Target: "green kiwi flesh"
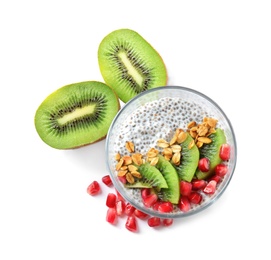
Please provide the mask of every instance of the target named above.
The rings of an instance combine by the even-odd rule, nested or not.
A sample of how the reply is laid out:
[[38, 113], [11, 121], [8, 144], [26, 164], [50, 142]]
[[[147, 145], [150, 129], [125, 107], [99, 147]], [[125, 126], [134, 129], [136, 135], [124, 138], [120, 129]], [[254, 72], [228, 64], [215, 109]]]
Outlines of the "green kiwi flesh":
[[125, 103], [140, 93], [148, 89], [166, 85], [167, 81], [167, 73], [165, 65], [160, 55], [143, 37], [133, 30], [127, 29], [120, 29], [112, 32], [105, 37], [101, 42], [98, 49], [98, 61], [100, 70], [105, 83], [114, 89], [121, 100]]
[[160, 192], [162, 197], [164, 201], [169, 201], [174, 204], [178, 204], [180, 196], [180, 192], [179, 179], [178, 175], [174, 166], [161, 155], [158, 155], [159, 159], [157, 164], [156, 165], [157, 169], [161, 172], [167, 182], [168, 188], [164, 189], [163, 187]]
[[179, 166], [175, 166], [180, 179], [183, 180], [190, 182], [193, 178], [198, 166], [199, 156], [200, 158], [199, 150], [197, 146], [196, 145], [192, 146], [193, 147], [189, 149], [189, 145], [192, 140], [193, 142], [193, 138], [189, 135], [191, 134], [187, 133], [187, 137], [185, 141], [181, 143], [182, 151], [181, 163]]
[[138, 181], [136, 181], [133, 183], [132, 184], [127, 182], [127, 183], [123, 185], [127, 188], [152, 188], [151, 184], [147, 183], [145, 180], [145, 183], [143, 179], [143, 181], [136, 180]]
[[141, 183], [145, 185], [143, 187], [146, 185], [150, 185], [152, 187], [159, 189], [164, 188], [168, 188], [168, 185], [165, 179], [162, 174], [156, 167], [151, 165], [151, 164], [147, 162], [143, 164], [142, 163], [139, 167], [138, 165], [138, 172], [141, 174], [142, 178], [141, 178], [139, 183], [136, 184], [136, 183], [133, 185], [137, 185], [138, 188], [140, 186], [137, 184]]
[[93, 143], [105, 137], [112, 121], [119, 110], [120, 106], [118, 97], [112, 89], [104, 83], [95, 81], [87, 81], [72, 84], [62, 87], [52, 93], [41, 103], [36, 112], [34, 120], [36, 130], [42, 140], [51, 147], [58, 149], [69, 149], [78, 147]]
[[213, 175], [214, 173], [214, 169], [216, 165], [222, 162], [222, 161], [219, 156], [219, 154], [220, 148], [222, 144], [226, 143], [226, 138], [225, 134], [223, 130], [219, 128], [217, 128], [215, 133], [212, 134], [208, 137], [213, 141], [209, 144], [204, 144], [200, 149], [200, 158], [204, 158], [205, 157], [209, 159], [210, 163], [210, 170], [207, 172], [203, 172], [198, 169], [197, 168], [196, 174], [195, 174], [198, 179], [206, 179]]

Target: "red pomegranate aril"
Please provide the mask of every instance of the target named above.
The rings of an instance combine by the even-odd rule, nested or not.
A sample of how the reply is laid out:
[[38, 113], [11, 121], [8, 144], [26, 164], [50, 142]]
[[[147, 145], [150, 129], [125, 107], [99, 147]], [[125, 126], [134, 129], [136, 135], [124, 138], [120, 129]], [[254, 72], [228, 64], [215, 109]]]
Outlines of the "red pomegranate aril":
[[221, 176], [219, 177], [223, 177], [227, 174], [228, 170], [228, 169], [227, 165], [223, 164], [218, 164], [217, 166], [216, 164], [215, 171], [216, 175]]
[[214, 180], [210, 180], [204, 189], [203, 192], [207, 194], [214, 194], [216, 190], [216, 188], [217, 182]]
[[149, 188], [144, 188], [142, 189], [141, 190], [141, 196], [143, 200], [148, 196], [150, 195], [151, 191], [151, 189]]
[[166, 219], [162, 219], [162, 225], [165, 226], [171, 226], [173, 223], [173, 219], [167, 218]]
[[230, 152], [231, 148], [229, 144], [222, 144], [220, 148], [220, 150], [219, 154], [220, 158], [224, 161], [228, 161], [230, 158]]
[[134, 214], [137, 218], [142, 219], [146, 219], [149, 215], [147, 213], [143, 212], [138, 209], [135, 209]]
[[116, 207], [115, 205], [117, 215], [120, 216], [121, 216], [125, 213], [125, 209], [126, 205], [124, 201], [123, 200], [120, 200], [116, 201]]
[[118, 190], [115, 189], [116, 194], [117, 196], [117, 200], [121, 200], [126, 203], [125, 199], [123, 197], [118, 191]]
[[157, 200], [152, 206], [153, 210], [154, 210], [158, 211], [159, 205], [163, 203], [163, 201], [159, 200]]
[[146, 207], [150, 208], [151, 207], [157, 202], [158, 198], [157, 194], [153, 193], [147, 196], [147, 197], [143, 199], [143, 203]]
[[181, 195], [186, 196], [188, 196], [191, 192], [192, 188], [192, 184], [189, 182], [185, 181], [181, 180], [183, 181], [180, 181], [180, 191]]
[[125, 207], [125, 213], [127, 216], [131, 216], [134, 212], [136, 208], [131, 204], [129, 203], [127, 203]]
[[119, 181], [124, 184], [126, 184], [127, 181], [125, 176], [118, 176]]
[[202, 195], [199, 193], [195, 191], [193, 191], [188, 197], [189, 201], [194, 204], [199, 204], [202, 200]]
[[87, 192], [88, 194], [94, 196], [92, 195], [97, 195], [100, 191], [100, 186], [98, 182], [97, 181], [93, 181], [87, 188]]
[[208, 158], [204, 157], [205, 158], [202, 158], [199, 160], [198, 167], [200, 171], [204, 172], [208, 172], [210, 169], [210, 162]]
[[132, 232], [136, 232], [137, 230], [137, 224], [136, 217], [133, 215], [129, 216], [128, 215], [125, 225], [126, 229], [127, 229]]
[[221, 181], [221, 177], [216, 174], [215, 174], [209, 178], [208, 181], [208, 182], [212, 180], [216, 181], [216, 183], [219, 183]]
[[116, 199], [117, 199], [116, 195], [113, 193], [108, 193], [106, 201], [106, 206], [110, 208], [111, 208], [115, 207], [116, 203]]
[[181, 196], [178, 206], [179, 206], [180, 210], [184, 212], [188, 212], [191, 208], [190, 202], [188, 198], [185, 196]]
[[205, 187], [207, 184], [208, 183], [204, 180], [200, 180], [194, 179], [196, 180], [192, 180], [191, 185], [192, 183], [192, 189], [195, 190], [200, 190], [204, 188], [205, 188]]
[[117, 216], [116, 209], [114, 208], [108, 208], [106, 216], [106, 221], [110, 223], [110, 224], [114, 224], [116, 220]]
[[113, 185], [112, 181], [109, 175], [106, 175], [102, 177], [102, 181], [105, 185], [109, 187]]
[[161, 222], [161, 219], [158, 217], [150, 217], [147, 222], [150, 227], [155, 227], [160, 226]]
[[170, 202], [162, 202], [158, 207], [158, 211], [164, 213], [168, 213], [173, 211], [173, 204]]

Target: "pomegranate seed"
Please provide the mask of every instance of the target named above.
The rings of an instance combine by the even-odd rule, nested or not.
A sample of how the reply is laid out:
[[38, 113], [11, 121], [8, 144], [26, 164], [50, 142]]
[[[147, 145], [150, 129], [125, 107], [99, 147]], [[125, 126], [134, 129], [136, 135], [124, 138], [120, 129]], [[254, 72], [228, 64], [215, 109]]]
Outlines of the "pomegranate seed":
[[115, 189], [115, 191], [117, 195], [117, 200], [122, 200], [123, 202], [127, 202], [125, 200], [119, 192]]
[[147, 196], [147, 197], [143, 199], [143, 203], [146, 207], [150, 208], [151, 207], [157, 202], [158, 198], [157, 194], [153, 193]]
[[143, 212], [138, 209], [135, 209], [134, 214], [134, 215], [140, 219], [146, 219], [149, 215]]
[[151, 194], [149, 193], [151, 193], [149, 188], [143, 188], [141, 191], [141, 196], [143, 200], [149, 195]]
[[116, 198], [117, 198], [115, 194], [113, 193], [108, 193], [106, 201], [106, 206], [110, 208], [111, 208], [115, 207], [116, 203]]
[[137, 230], [137, 226], [136, 217], [133, 215], [129, 216], [128, 215], [125, 226], [128, 230], [132, 232], [136, 232]]
[[158, 200], [152, 205], [153, 210], [154, 210], [158, 211], [159, 205], [163, 203], [162, 201]]
[[216, 174], [212, 176], [207, 180], [209, 181], [213, 180], [217, 182], [218, 184], [221, 180], [221, 177]]
[[218, 164], [217, 166], [216, 164], [215, 171], [215, 172], [218, 176], [223, 177], [227, 174], [228, 170], [228, 169], [227, 165], [223, 164]]
[[181, 196], [180, 200], [178, 205], [181, 211], [186, 212], [190, 210], [191, 206], [189, 200], [186, 196]]
[[205, 157], [206, 158], [201, 158], [199, 161], [198, 166], [199, 170], [203, 172], [208, 172], [210, 168], [210, 163], [209, 159]]
[[149, 223], [147, 224], [151, 227], [155, 227], [160, 226], [161, 222], [161, 219], [158, 217], [150, 217], [147, 222]]
[[188, 198], [191, 203], [198, 204], [200, 203], [202, 199], [202, 195], [200, 193], [193, 191], [188, 197]]
[[126, 184], [127, 181], [125, 176], [118, 176], [119, 181], [123, 183], [124, 184]]
[[109, 175], [106, 175], [102, 177], [102, 182], [109, 187], [113, 185], [112, 181]]
[[125, 206], [126, 206], [124, 201], [122, 200], [118, 200], [116, 203], [116, 212], [118, 216], [122, 216], [125, 212]]
[[192, 180], [191, 185], [192, 183], [192, 189], [195, 190], [200, 190], [204, 188], [207, 184], [208, 183], [204, 180], [198, 180], [194, 179], [196, 180]]
[[127, 203], [125, 207], [125, 213], [127, 216], [131, 216], [134, 212], [135, 211], [135, 207], [133, 206], [129, 203]]
[[116, 209], [114, 208], [108, 208], [106, 216], [106, 221], [110, 223], [110, 224], [114, 224], [116, 220], [117, 215], [116, 213]]
[[173, 211], [173, 204], [170, 202], [162, 202], [158, 207], [158, 211], [164, 213], [168, 213]]
[[229, 144], [222, 144], [220, 148], [220, 150], [219, 154], [220, 158], [224, 161], [226, 161], [230, 159], [230, 152], [231, 148]]
[[100, 186], [98, 182], [97, 181], [93, 181], [87, 188], [87, 193], [90, 195], [95, 195], [99, 193], [100, 191]]
[[166, 219], [162, 219], [162, 224], [165, 226], [169, 226], [173, 224], [173, 219], [167, 218]]
[[186, 196], [188, 196], [191, 192], [192, 188], [192, 184], [189, 182], [185, 181], [181, 180], [183, 181], [180, 181], [180, 191], [181, 195]]
[[211, 182], [210, 180], [204, 189], [203, 192], [207, 194], [213, 194], [215, 192], [217, 183], [215, 180], [211, 180]]

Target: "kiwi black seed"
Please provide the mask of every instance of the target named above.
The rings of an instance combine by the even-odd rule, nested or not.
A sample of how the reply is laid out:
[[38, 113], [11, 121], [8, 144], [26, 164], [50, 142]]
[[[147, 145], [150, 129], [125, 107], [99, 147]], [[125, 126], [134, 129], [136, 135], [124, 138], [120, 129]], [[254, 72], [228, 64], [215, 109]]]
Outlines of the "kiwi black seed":
[[104, 83], [96, 81], [85, 81], [64, 86], [52, 93], [41, 103], [36, 112], [34, 121], [37, 132], [42, 140], [51, 147], [59, 149], [68, 149], [75, 148], [90, 144], [102, 139], [106, 136], [111, 123], [120, 108], [119, 99], [113, 90]]
[[143, 91], [153, 88], [166, 85], [167, 81], [167, 73], [165, 65], [160, 55], [143, 37], [133, 30], [127, 29], [119, 29], [108, 34], [100, 43], [98, 51], [98, 60], [101, 73], [106, 84], [114, 89], [121, 100], [125, 103]]

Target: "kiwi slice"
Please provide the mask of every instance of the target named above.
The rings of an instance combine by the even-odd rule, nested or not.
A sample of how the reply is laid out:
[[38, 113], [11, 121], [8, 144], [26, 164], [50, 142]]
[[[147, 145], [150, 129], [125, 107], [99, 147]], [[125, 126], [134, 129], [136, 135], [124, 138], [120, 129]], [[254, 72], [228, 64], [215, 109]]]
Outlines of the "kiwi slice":
[[205, 157], [209, 159], [210, 163], [210, 170], [207, 172], [203, 172], [198, 169], [197, 169], [196, 173], [196, 177], [199, 179], [205, 179], [209, 177], [214, 174], [214, 169], [216, 165], [222, 162], [221, 158], [219, 157], [219, 153], [221, 145], [225, 143], [226, 143], [226, 137], [224, 132], [221, 128], [217, 128], [215, 133], [212, 134], [208, 137], [213, 141], [209, 144], [204, 144], [200, 149], [200, 157], [203, 158]]
[[120, 106], [118, 97], [110, 87], [103, 83], [95, 81], [85, 81], [87, 82], [74, 83], [60, 88], [48, 96], [40, 105], [36, 111], [34, 121], [37, 132], [42, 140], [51, 147], [59, 149], [68, 149], [83, 146], [97, 141], [104, 138], [106, 135], [113, 119], [119, 110]]
[[175, 166], [180, 179], [183, 180], [190, 182], [193, 178], [195, 173], [198, 166], [199, 156], [199, 150], [197, 146], [195, 145], [191, 147], [193, 148], [189, 148], [189, 144], [193, 141], [193, 139], [188, 132], [187, 137], [183, 143], [181, 143], [182, 150], [181, 154], [182, 154], [181, 160], [181, 164], [179, 166]]
[[157, 188], [158, 190], [162, 188], [168, 188], [168, 185], [165, 179], [160, 171], [154, 166], [153, 166], [149, 163], [145, 163], [138, 166], [138, 172], [141, 174], [142, 178], [138, 181], [137, 181], [133, 184], [131, 184], [127, 187], [133, 187], [133, 186], [138, 188], [151, 187]]
[[136, 181], [133, 183], [132, 184], [127, 182], [124, 186], [127, 188], [152, 188], [151, 184], [145, 181], [145, 183], [143, 179], [143, 181], [136, 180], [138, 181]]
[[166, 85], [167, 81], [167, 73], [165, 65], [160, 55], [143, 37], [133, 30], [127, 29], [120, 29], [112, 32], [105, 37], [101, 42], [98, 49], [98, 61], [100, 70], [105, 83], [114, 89], [121, 100], [125, 103], [138, 94], [148, 89]]
[[164, 189], [165, 188], [161, 189], [161, 194], [163, 198], [163, 200], [168, 201], [169, 201], [174, 204], [176, 204], [179, 202], [180, 194], [180, 190], [179, 179], [178, 175], [174, 166], [161, 155], [158, 155], [159, 159], [157, 164], [155, 165], [162, 174], [167, 182], [168, 188]]

